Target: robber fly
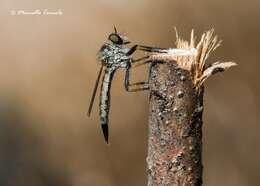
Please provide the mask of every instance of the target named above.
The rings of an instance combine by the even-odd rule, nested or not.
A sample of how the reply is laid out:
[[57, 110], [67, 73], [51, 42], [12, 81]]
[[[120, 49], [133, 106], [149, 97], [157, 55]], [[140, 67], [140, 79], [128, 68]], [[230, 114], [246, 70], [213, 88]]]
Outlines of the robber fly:
[[[117, 32], [116, 28], [114, 26], [114, 32], [109, 35], [107, 40], [102, 46], [98, 53], [98, 59], [101, 63], [101, 65], [92, 95], [88, 111], [88, 116], [90, 116], [100, 79], [103, 71], [104, 71], [102, 80], [100, 96], [100, 104], [99, 102], [100, 110], [100, 120], [101, 126], [106, 143], [108, 143], [109, 133], [108, 123], [109, 123], [110, 96], [110, 90], [113, 77], [115, 72], [120, 68], [125, 68], [126, 70], [124, 84], [126, 90], [130, 92], [134, 92], [142, 90], [149, 90], [148, 82], [144, 82], [130, 83], [130, 70], [133, 64], [137, 62], [139, 63], [138, 66], [144, 64], [149, 63], [149, 56], [145, 56], [139, 59], [133, 59], [132, 54], [137, 50], [141, 50], [147, 52], [167, 54], [170, 53], [170, 50], [162, 48], [151, 47], [140, 45], [135, 45], [129, 49], [126, 45], [130, 43], [127, 37]], [[182, 55], [182, 52], [177, 49], [179, 53], [178, 55]]]
[[145, 90], [149, 89], [147, 82], [130, 83], [129, 76], [130, 78], [130, 70], [133, 63], [140, 62], [148, 58], [148, 56], [143, 57], [139, 59], [133, 60], [132, 55], [137, 49], [150, 51], [150, 47], [146, 49], [146, 46], [141, 46], [135, 45], [129, 49], [126, 45], [130, 43], [127, 37], [123, 35], [118, 33], [114, 26], [114, 32], [109, 35], [107, 40], [102, 46], [98, 53], [98, 59], [101, 63], [101, 65], [92, 95], [88, 111], [88, 116], [90, 116], [94, 101], [99, 82], [101, 77], [102, 72], [104, 71], [101, 87], [100, 98], [100, 120], [101, 126], [106, 143], [108, 143], [109, 133], [108, 125], [109, 121], [110, 97], [110, 93], [111, 83], [115, 72], [120, 68], [125, 68], [126, 70], [124, 84], [126, 91], [133, 92], [141, 90]]

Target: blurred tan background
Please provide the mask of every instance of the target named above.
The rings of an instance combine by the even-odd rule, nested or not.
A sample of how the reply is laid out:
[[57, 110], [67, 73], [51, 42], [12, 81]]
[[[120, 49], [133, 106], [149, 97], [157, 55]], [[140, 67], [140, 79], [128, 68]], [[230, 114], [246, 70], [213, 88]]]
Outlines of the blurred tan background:
[[[213, 1], [203, 0], [197, 1], [165, 0], [161, 1], [149, 0], [110, 0], [89, 1], [33, 0], [0, 0], [0, 186], [139, 186], [146, 185], [145, 163], [148, 113], [148, 92], [128, 93], [123, 88], [123, 70], [116, 74], [112, 88], [112, 105], [110, 117], [111, 144], [109, 147], [105, 145], [99, 124], [98, 109], [98, 100], [96, 100], [91, 119], [85, 115], [99, 67], [96, 61], [96, 53], [115, 25], [135, 43], [164, 47], [173, 47], [175, 39], [174, 26], [176, 26], [183, 37], [189, 39], [190, 30], [194, 28], [198, 37], [204, 31], [213, 27], [220, 38], [224, 40], [222, 47], [217, 50], [209, 61], [232, 60], [237, 62], [239, 66], [208, 80], [206, 84], [203, 138], [204, 186], [256, 186], [260, 184], [259, 178], [260, 156], [259, 142], [260, 138], [260, 87], [259, 83], [260, 53], [260, 27], [259, 23], [260, 13], [260, 1], [224, 0]], [[63, 12], [63, 16], [12, 16], [9, 11], [14, 10], [32, 11], [37, 9], [54, 11], [59, 9]], [[146, 78], [148, 68], [144, 67], [133, 72], [134, 79], [141, 80]]]

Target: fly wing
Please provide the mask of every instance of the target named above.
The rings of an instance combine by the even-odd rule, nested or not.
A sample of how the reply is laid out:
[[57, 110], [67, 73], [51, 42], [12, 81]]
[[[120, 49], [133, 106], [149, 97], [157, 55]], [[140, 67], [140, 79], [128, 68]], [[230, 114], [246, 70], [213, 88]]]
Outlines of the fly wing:
[[100, 79], [103, 69], [103, 67], [105, 66], [101, 65], [98, 75], [97, 79], [96, 80], [96, 81], [92, 95], [90, 103], [88, 110], [88, 111], [87, 115], [90, 116], [93, 105], [95, 99], [96, 93], [99, 83]]

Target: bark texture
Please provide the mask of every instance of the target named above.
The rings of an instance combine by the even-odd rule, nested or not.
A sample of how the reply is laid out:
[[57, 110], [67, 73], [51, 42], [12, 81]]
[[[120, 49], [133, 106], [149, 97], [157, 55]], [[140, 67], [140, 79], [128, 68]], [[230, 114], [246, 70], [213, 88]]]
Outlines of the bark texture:
[[177, 32], [176, 48], [196, 51], [193, 55], [187, 54], [179, 56], [175, 50], [170, 49], [165, 53], [155, 52], [149, 55], [152, 62], [149, 81], [150, 83], [150, 112], [149, 116], [148, 157], [147, 155], [148, 186], [202, 186], [202, 122], [203, 102], [204, 84], [205, 80], [217, 73], [222, 72], [237, 64], [233, 62], [216, 62], [208, 65], [206, 62], [211, 53], [219, 47], [221, 43], [214, 34], [214, 30], [209, 30], [202, 35], [200, 40], [196, 46], [195, 41], [194, 33], [192, 30], [190, 42], [184, 40], [180, 38]]
[[190, 72], [179, 67], [175, 61], [165, 61], [163, 62], [156, 61], [151, 65], [150, 84], [151, 91], [150, 94], [150, 105], [148, 153], [147, 161], [148, 167], [148, 186], [198, 186], [202, 185], [202, 160], [201, 156], [202, 150], [202, 122], [203, 100], [203, 91], [197, 92], [191, 79]]

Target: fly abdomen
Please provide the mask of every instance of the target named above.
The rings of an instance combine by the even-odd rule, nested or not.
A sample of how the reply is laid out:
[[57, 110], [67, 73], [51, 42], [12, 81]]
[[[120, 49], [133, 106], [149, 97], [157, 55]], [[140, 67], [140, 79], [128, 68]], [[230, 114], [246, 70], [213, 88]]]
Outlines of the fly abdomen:
[[109, 130], [108, 125], [109, 120], [108, 115], [109, 117], [110, 101], [110, 91], [112, 79], [115, 71], [114, 69], [106, 68], [104, 73], [103, 78], [101, 89], [100, 102], [100, 120], [103, 133], [106, 143], [108, 143], [109, 134]]

